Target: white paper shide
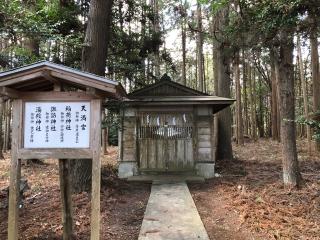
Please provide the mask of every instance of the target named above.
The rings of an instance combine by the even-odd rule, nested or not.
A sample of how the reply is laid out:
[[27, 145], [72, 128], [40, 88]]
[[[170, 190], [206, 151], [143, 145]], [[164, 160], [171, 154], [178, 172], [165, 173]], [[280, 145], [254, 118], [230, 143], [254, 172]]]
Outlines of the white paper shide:
[[24, 119], [24, 148], [89, 148], [90, 130], [90, 102], [25, 102]]

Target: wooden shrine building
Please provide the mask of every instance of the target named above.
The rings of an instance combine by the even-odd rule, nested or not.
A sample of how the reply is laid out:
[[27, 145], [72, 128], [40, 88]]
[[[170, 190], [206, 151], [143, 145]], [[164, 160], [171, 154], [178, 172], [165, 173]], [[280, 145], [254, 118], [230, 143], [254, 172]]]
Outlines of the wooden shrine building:
[[124, 102], [124, 107], [121, 112], [122, 118], [119, 137], [119, 149], [120, 153], [119, 170], [119, 175], [122, 179], [137, 175], [162, 173], [167, 174], [176, 174], [186, 173], [201, 176], [205, 178], [209, 178], [214, 176], [214, 169], [217, 145], [217, 133], [214, 123], [214, 114], [227, 107], [232, 104], [235, 100], [209, 95], [198, 91], [172, 81], [168, 76], [162, 78], [159, 82], [128, 94], [127, 98]]

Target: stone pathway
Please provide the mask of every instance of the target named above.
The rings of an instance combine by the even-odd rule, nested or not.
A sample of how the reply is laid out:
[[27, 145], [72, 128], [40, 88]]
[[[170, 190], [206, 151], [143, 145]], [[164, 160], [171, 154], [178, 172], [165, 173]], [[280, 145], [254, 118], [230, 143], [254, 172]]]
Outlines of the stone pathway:
[[168, 182], [154, 181], [152, 187], [151, 193], [150, 195], [139, 236], [139, 240], [210, 240], [199, 215], [186, 183], [184, 182]]

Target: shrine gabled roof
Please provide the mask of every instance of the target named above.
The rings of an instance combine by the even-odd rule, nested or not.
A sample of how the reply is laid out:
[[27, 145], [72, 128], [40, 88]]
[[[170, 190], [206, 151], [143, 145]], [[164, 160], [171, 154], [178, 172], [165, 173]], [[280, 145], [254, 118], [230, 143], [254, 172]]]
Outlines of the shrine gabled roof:
[[[120, 83], [97, 75], [75, 69], [47, 61], [43, 61], [13, 69], [6, 71], [0, 73], [0, 88], [6, 87], [7, 88], [23, 92], [36, 91], [52, 91], [55, 83], [60, 83], [64, 86], [84, 90], [87, 88], [91, 88], [96, 89], [100, 93], [109, 97], [119, 99], [126, 96], [126, 92]], [[3, 95], [3, 91], [0, 91], [0, 95]]]
[[124, 100], [125, 104], [128, 106], [167, 106], [198, 105], [207, 105], [212, 107], [214, 113], [215, 113], [227, 107], [232, 104], [236, 100], [217, 96], [212, 96], [177, 83], [170, 80], [162, 80], [157, 83], [148, 86], [128, 94], [128, 98]]
[[143, 98], [147, 96], [208, 96], [208, 94], [202, 92], [188, 87], [173, 81], [169, 80], [162, 80], [160, 81], [155, 83], [138, 90], [134, 91], [129, 94], [128, 95], [129, 98], [138, 98], [142, 97]]

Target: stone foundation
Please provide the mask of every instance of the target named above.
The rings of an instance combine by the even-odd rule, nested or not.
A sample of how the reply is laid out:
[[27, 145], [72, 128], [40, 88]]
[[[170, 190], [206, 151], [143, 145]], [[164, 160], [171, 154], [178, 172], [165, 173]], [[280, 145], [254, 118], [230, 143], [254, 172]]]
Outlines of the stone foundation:
[[127, 178], [138, 174], [137, 164], [134, 162], [120, 162], [119, 165], [118, 170], [118, 174], [119, 178]]
[[215, 164], [213, 163], [197, 163], [196, 165], [197, 175], [206, 178], [204, 179], [213, 178], [215, 175]]

